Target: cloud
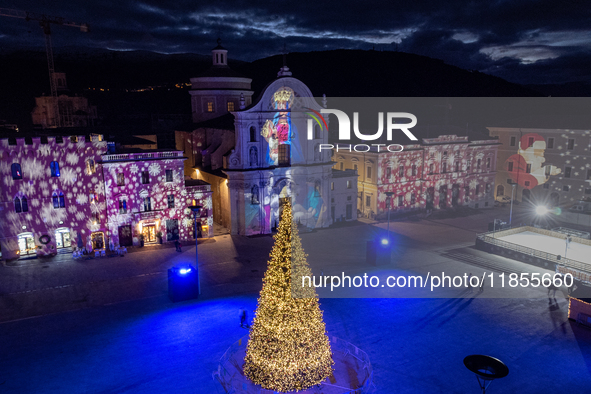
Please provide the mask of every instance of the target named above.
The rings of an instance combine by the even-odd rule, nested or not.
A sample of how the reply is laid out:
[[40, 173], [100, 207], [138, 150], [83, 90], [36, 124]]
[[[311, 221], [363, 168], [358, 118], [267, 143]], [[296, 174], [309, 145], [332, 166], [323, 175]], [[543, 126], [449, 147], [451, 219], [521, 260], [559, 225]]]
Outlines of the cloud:
[[479, 40], [479, 35], [472, 33], [468, 31], [464, 31], [453, 34], [451, 38], [455, 40], [457, 40], [465, 44], [476, 42]]
[[489, 56], [492, 60], [496, 60], [506, 57], [510, 57], [520, 60], [523, 64], [533, 63], [540, 60], [557, 58], [562, 55], [570, 52], [575, 48], [584, 48], [591, 49], [591, 30], [579, 31], [557, 31], [551, 32], [536, 30], [523, 32], [523, 39], [508, 45], [482, 47], [480, 51]]
[[506, 57], [518, 59], [522, 63], [526, 64], [535, 62], [539, 60], [550, 59], [554, 59], [560, 56], [559, 51], [551, 47], [538, 45], [527, 45], [511, 44], [513, 45], [499, 46], [494, 46], [482, 48], [480, 52], [489, 56], [493, 60], [498, 60]]

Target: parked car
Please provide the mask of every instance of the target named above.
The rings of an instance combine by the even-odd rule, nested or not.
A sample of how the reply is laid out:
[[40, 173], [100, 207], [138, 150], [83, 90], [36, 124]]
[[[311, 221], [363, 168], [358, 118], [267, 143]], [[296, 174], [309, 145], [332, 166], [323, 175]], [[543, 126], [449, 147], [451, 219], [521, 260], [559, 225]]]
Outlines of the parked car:
[[506, 205], [511, 203], [511, 198], [508, 196], [497, 196], [496, 201], [498, 203], [502, 206]]

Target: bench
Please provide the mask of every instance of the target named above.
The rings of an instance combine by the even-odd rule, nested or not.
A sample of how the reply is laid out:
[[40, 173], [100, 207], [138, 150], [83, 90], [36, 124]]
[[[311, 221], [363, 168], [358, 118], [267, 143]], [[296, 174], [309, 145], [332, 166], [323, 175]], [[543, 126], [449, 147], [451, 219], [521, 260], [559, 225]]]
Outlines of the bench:
[[576, 320], [577, 324], [583, 324], [583, 325], [588, 327], [591, 328], [591, 316], [587, 314], [583, 313], [579, 312], [581, 313], [578, 313], [577, 318]]

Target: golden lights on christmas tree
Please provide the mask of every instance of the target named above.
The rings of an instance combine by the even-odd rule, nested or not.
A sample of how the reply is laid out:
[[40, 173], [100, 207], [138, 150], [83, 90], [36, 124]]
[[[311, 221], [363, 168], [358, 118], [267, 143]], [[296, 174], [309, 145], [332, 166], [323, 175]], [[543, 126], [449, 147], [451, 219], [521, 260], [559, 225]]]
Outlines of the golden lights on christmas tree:
[[[264, 279], [253, 324], [250, 330], [249, 340], [243, 369], [245, 374], [250, 380], [266, 389], [283, 392], [303, 390], [320, 383], [332, 374], [333, 361], [330, 346], [316, 292], [313, 288], [297, 286], [297, 278], [312, 275], [292, 216], [291, 205], [287, 202], [283, 207], [282, 216]], [[292, 290], [292, 278], [295, 282]]]

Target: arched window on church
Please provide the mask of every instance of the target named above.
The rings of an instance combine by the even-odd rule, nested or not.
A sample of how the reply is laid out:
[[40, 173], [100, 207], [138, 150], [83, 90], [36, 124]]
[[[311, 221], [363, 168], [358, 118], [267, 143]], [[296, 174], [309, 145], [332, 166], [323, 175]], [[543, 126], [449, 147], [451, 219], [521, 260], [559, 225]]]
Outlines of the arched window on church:
[[320, 180], [316, 180], [314, 186], [314, 196], [316, 197], [320, 197], [321, 195], [321, 191], [320, 193], [321, 187], [321, 182]]
[[256, 147], [255, 146], [251, 146], [249, 150], [249, 161], [250, 167], [257, 167], [258, 165], [258, 152]]
[[321, 139], [320, 131], [320, 127], [317, 123], [314, 127], [314, 139]]
[[251, 204], [255, 205], [258, 204], [259, 204], [259, 189], [257, 185], [253, 185], [251, 189]]
[[21, 199], [22, 212], [28, 212], [28, 201], [25, 195]]
[[256, 130], [255, 126], [251, 126], [250, 129], [250, 142], [256, 142]]
[[314, 161], [318, 161], [317, 162], [321, 161], [321, 155], [320, 148], [320, 144], [316, 144], [314, 147]]

